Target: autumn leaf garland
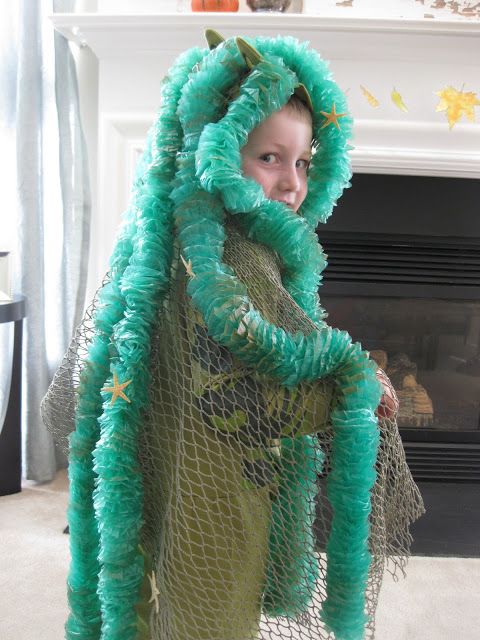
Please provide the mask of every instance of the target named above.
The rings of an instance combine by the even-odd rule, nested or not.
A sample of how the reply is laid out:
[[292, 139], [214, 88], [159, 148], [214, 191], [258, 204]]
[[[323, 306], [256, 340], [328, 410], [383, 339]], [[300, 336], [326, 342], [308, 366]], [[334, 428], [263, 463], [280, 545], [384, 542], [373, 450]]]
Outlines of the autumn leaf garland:
[[[464, 116], [471, 122], [475, 122], [475, 107], [480, 105], [480, 101], [477, 96], [477, 93], [472, 91], [465, 92], [463, 89], [459, 91], [451, 86], [447, 86], [434, 94], [440, 97], [440, 100], [436, 107], [436, 112], [445, 111], [450, 130]], [[401, 94], [394, 87], [390, 96], [392, 101], [398, 109], [404, 112], [408, 112], [407, 106]], [[380, 101], [364, 86], [360, 84], [360, 90], [370, 106], [377, 109], [380, 105]]]

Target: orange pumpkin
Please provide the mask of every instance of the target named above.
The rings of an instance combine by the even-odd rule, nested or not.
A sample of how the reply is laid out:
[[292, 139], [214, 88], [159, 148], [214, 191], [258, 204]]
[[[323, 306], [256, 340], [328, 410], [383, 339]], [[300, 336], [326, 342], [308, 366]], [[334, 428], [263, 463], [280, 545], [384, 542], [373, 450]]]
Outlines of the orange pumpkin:
[[239, 7], [239, 0], [192, 0], [191, 4], [191, 8], [193, 12], [234, 12], [238, 11]]

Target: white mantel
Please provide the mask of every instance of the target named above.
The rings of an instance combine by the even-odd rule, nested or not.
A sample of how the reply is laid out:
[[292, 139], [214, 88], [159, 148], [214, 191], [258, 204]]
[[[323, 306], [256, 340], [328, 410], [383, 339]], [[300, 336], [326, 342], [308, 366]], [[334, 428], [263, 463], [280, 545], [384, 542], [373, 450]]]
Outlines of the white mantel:
[[[355, 134], [352, 158], [355, 171], [467, 177], [480, 178], [480, 124], [462, 121], [449, 131], [444, 113], [434, 112], [439, 99], [434, 93], [449, 84], [480, 92], [480, 22], [324, 17], [315, 15], [247, 14], [210, 13], [205, 14], [105, 15], [97, 14], [56, 14], [53, 18], [55, 28], [75, 43], [89, 46], [100, 60], [100, 116], [106, 112], [129, 113], [132, 118], [153, 114], [158, 106], [158, 89], [161, 78], [177, 54], [190, 46], [203, 45], [203, 30], [208, 25], [227, 36], [288, 33], [312, 43], [331, 64], [336, 80], [348, 94], [350, 108], [355, 120]], [[401, 93], [410, 110], [402, 113], [391, 101], [389, 96], [394, 84]], [[362, 83], [382, 102], [378, 109], [371, 108], [358, 88]]]
[[[126, 15], [84, 14], [54, 14], [52, 20], [56, 29], [77, 45], [90, 47], [98, 59], [98, 212], [93, 242], [96, 254], [95, 277], [103, 272], [109, 252], [115, 224], [126, 204], [134, 164], [146, 132], [158, 107], [160, 82], [175, 57], [190, 46], [204, 46], [203, 31], [208, 26], [216, 29], [226, 36], [289, 34], [310, 42], [330, 64], [336, 81], [347, 94], [350, 108], [355, 121], [352, 157], [354, 171], [359, 172], [480, 178], [480, 123], [462, 120], [450, 131], [444, 114], [434, 111], [439, 99], [435, 93], [448, 85], [480, 93], [480, 21], [399, 19], [350, 17], [346, 15], [253, 14], [249, 13], [175, 13]], [[393, 86], [401, 93], [409, 109], [407, 113], [400, 111], [389, 99]], [[373, 109], [359, 90], [360, 83], [380, 100], [380, 107]]]

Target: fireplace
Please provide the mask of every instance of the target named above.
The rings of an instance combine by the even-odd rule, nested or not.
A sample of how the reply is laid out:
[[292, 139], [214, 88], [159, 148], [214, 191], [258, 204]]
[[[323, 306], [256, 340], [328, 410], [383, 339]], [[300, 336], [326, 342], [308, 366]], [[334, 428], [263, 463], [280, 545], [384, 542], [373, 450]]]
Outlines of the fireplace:
[[446, 178], [367, 175], [354, 175], [352, 189], [347, 191], [330, 221], [318, 232], [329, 262], [321, 295], [332, 325], [346, 329], [366, 348], [390, 376], [400, 400], [399, 425], [412, 471], [418, 480], [437, 480], [480, 481], [480, 218], [477, 211], [480, 198], [480, 181]]
[[329, 262], [320, 292], [322, 302], [328, 313], [329, 324], [346, 330], [367, 349], [390, 376], [400, 400], [399, 425], [409, 465], [427, 504], [427, 516], [418, 523], [420, 534], [415, 536], [418, 552], [469, 555], [479, 555], [480, 521], [477, 508], [480, 495], [480, 219], [478, 212], [480, 181], [451, 178], [356, 174], [329, 222], [317, 230]]

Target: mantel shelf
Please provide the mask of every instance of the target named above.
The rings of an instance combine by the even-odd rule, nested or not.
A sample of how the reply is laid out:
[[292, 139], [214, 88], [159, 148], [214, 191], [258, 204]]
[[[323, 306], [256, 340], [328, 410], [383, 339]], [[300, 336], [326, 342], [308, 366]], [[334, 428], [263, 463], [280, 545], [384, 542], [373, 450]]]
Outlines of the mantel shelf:
[[[310, 42], [330, 64], [335, 79], [347, 95], [354, 123], [352, 162], [355, 172], [480, 178], [480, 124], [463, 119], [450, 131], [445, 115], [436, 111], [439, 99], [436, 93], [448, 85], [480, 93], [480, 21], [396, 19], [325, 16], [305, 14], [199, 13], [115, 14], [57, 14], [50, 16], [55, 29], [79, 46], [88, 46], [99, 60], [102, 83], [120, 97], [127, 87], [132, 96], [141, 95], [147, 82], [157, 87], [162, 76], [179, 53], [192, 46], [205, 46], [203, 32], [207, 26], [216, 29], [226, 37], [242, 34], [253, 36], [291, 35]], [[107, 109], [99, 117], [115, 130], [129, 129], [130, 113], [126, 122], [116, 106], [116, 112]], [[389, 97], [394, 86], [402, 94], [409, 112], [401, 112]], [[380, 107], [373, 110], [361, 92], [360, 85], [368, 88], [380, 101]], [[158, 105], [138, 98], [144, 112], [154, 113]], [[140, 127], [147, 130], [149, 122], [147, 117]], [[135, 114], [140, 117], [138, 104]]]
[[[464, 22], [449, 20], [431, 20], [339, 17], [297, 14], [203, 13], [195, 13], [131, 14], [54, 14], [51, 19], [57, 31], [76, 44], [90, 46], [98, 57], [128, 54], [135, 51], [142, 53], [175, 49], [182, 50], [187, 39], [187, 46], [199, 45], [203, 31], [207, 26], [220, 30], [228, 36], [243, 33], [252, 35], [286, 33], [315, 42], [320, 34], [336, 38], [340, 37], [342, 46], [346, 44], [346, 39], [373, 41], [387, 37], [391, 39], [389, 58], [394, 52], [400, 37], [403, 42], [402, 50], [407, 52], [413, 41], [426, 52], [442, 56], [458, 58], [458, 50], [444, 49], [446, 43], [458, 45], [462, 43], [470, 60], [475, 51], [480, 52], [480, 21]], [[357, 49], [357, 54], [362, 55], [362, 51]]]

